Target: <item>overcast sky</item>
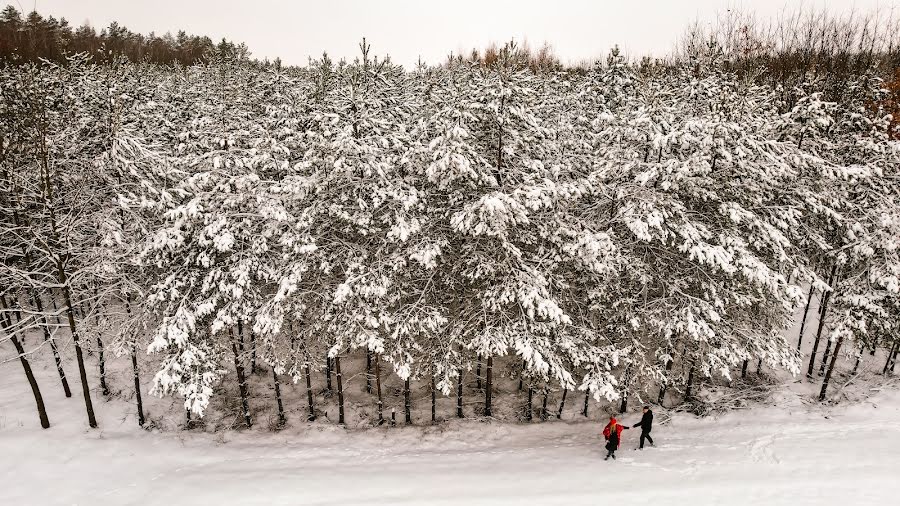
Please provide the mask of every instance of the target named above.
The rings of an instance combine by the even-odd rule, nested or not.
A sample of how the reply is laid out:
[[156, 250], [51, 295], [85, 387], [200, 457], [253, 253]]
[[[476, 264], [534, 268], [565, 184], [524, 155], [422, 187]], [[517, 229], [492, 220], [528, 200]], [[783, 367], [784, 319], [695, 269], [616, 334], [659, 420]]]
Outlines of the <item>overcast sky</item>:
[[18, 2], [26, 11], [35, 6], [40, 13], [66, 18], [74, 26], [87, 21], [99, 30], [115, 20], [136, 32], [162, 34], [182, 29], [190, 33], [246, 43], [256, 58], [281, 58], [286, 64], [305, 64], [309, 56], [317, 57], [325, 50], [335, 59], [356, 56], [358, 42], [364, 35], [376, 54], [390, 54], [395, 61], [410, 66], [420, 57], [428, 63], [439, 63], [451, 52], [485, 46], [492, 42], [527, 39], [533, 47], [547, 41], [565, 62], [576, 62], [601, 56], [615, 43], [632, 56], [666, 53], [688, 24], [694, 21], [708, 22], [727, 9], [752, 10], [766, 18], [801, 6], [827, 8], [835, 12], [885, 10], [900, 6], [900, 0], [655, 0], [369, 0], [0, 0], [0, 4]]

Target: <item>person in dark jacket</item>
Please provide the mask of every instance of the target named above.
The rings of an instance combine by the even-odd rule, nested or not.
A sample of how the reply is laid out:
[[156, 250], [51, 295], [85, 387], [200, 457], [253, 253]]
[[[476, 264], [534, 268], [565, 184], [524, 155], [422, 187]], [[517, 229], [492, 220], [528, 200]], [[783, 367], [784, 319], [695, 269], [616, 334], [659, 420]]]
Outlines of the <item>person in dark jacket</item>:
[[649, 407], [650, 406], [643, 406], [643, 413], [641, 421], [633, 425], [632, 428], [641, 427], [640, 444], [639, 448], [643, 450], [645, 439], [649, 442], [651, 446], [655, 446], [650, 434], [652, 428], [653, 414]]
[[605, 458], [605, 461], [611, 457], [615, 460], [615, 451], [619, 448], [622, 431], [629, 428], [618, 423], [615, 417], [611, 415], [610, 420], [606, 427], [604, 429], [603, 434], [607, 442], [605, 446], [608, 452]]

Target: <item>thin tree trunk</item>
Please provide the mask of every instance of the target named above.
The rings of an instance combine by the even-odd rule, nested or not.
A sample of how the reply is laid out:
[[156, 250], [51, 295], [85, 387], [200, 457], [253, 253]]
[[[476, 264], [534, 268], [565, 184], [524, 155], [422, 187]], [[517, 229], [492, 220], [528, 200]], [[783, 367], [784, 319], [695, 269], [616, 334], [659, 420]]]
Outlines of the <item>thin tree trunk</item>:
[[892, 361], [892, 357], [900, 344], [900, 341], [894, 343], [890, 349], [888, 350], [887, 357], [885, 364], [882, 371], [883, 375], [887, 373]]
[[564, 408], [568, 390], [564, 388], [561, 400], [556, 416], [557, 419], [561, 419], [561, 416]]
[[432, 374], [431, 379], [431, 420], [432, 424], [436, 423], [436, 388], [434, 376]]
[[457, 418], [464, 418], [463, 407], [463, 370], [459, 368], [458, 372], [457, 391]]
[[233, 360], [238, 380], [239, 393], [241, 398], [242, 413], [247, 427], [249, 428], [252, 426], [252, 422], [249, 410], [248, 394], [244, 370], [235, 337], [232, 334], [231, 344], [233, 355]]
[[827, 389], [834, 370], [835, 364], [838, 358], [840, 349], [844, 339], [842, 334], [838, 339], [838, 340], [835, 346], [831, 361], [824, 378], [822, 388], [819, 397], [819, 401], [824, 401], [826, 397]]
[[[25, 351], [16, 334], [12, 329], [12, 323], [10, 318], [4, 316], [0, 321], [5, 326], [4, 331], [7, 333], [15, 348], [34, 396], [42, 429], [50, 428], [50, 423], [39, 387], [27, 357]], [[0, 302], [4, 311], [8, 310], [5, 296], [0, 296]]]
[[100, 374], [100, 381], [101, 391], [104, 396], [109, 396], [110, 394], [106, 379], [106, 368], [103, 342], [101, 337], [99, 311], [99, 306], [100, 302], [98, 296], [96, 287], [93, 289], [94, 295], [97, 299], [94, 306], [94, 311], [95, 321], [97, 328], [97, 337], [96, 337], [98, 349], [98, 362]]
[[799, 333], [797, 349], [801, 351], [802, 342], [804, 334], [805, 329], [805, 325], [807, 321], [808, 312], [810, 308], [814, 292], [814, 286], [811, 284], [801, 323], [800, 331]]
[[251, 354], [251, 374], [256, 374], [258, 369], [257, 366], [257, 352], [255, 335], [251, 327], [249, 331]]
[[49, 342], [54, 360], [66, 398], [70, 398], [72, 395], [64, 370], [59, 350], [54, 338], [48, 328], [48, 322], [44, 313], [44, 308], [39, 294], [33, 290], [32, 293], [32, 298], [37, 312], [40, 316], [42, 329], [44, 334], [45, 342]]
[[63, 288], [62, 290], [68, 318], [68, 322], [76, 353], [76, 359], [79, 369], [79, 373], [90, 428], [96, 428], [97, 424], [90, 395], [90, 389], [87, 381], [87, 377], [82, 350], [75, 322], [74, 311], [71, 300], [71, 297], [67, 283], [68, 281], [61, 263], [57, 262], [57, 266], [59, 281]]
[[56, 298], [54, 292], [51, 287], [50, 292], [50, 299], [54, 312], [54, 316], [56, 321], [56, 325], [60, 326], [62, 325], [60, 317], [60, 313], [58, 307], [56, 303]]
[[533, 389], [530, 385], [527, 390], [527, 398], [526, 411], [525, 415], [526, 421], [532, 421], [533, 417]]
[[308, 405], [308, 421], [314, 421], [316, 418], [314, 407], [314, 403], [311, 380], [310, 367], [309, 363], [307, 362], [304, 367], [305, 371], [306, 386]]
[[340, 363], [340, 357], [336, 356], [333, 360], [337, 385], [338, 400], [339, 406], [339, 424], [344, 424], [345, 422], [344, 396], [343, 394], [342, 377]]
[[377, 409], [378, 423], [381, 424], [384, 422], [383, 413], [383, 404], [381, 383], [380, 368], [380, 355], [376, 353], [375, 358], [375, 372], [377, 403]]
[[742, 364], [741, 377], [742, 379], [746, 377], [749, 361], [748, 359], [745, 359]]
[[[131, 343], [131, 358], [136, 400], [139, 426], [143, 426], [145, 422], [145, 418], [143, 410], [142, 397], [140, 382], [139, 370], [137, 356], [137, 349], [136, 336]], [[131, 313], [130, 304], [130, 293], [126, 296], [125, 307], [126, 313], [130, 318]]]
[[807, 377], [811, 379], [813, 376], [813, 372], [815, 360], [823, 329], [825, 324], [827, 307], [833, 290], [829, 290], [823, 297], [821, 305], [821, 310], [816, 335], [813, 346], [807, 372]]
[[487, 359], [486, 369], [485, 390], [485, 411], [484, 415], [488, 417], [492, 416], [492, 375], [493, 359], [490, 354]]
[[831, 339], [828, 339], [821, 364], [819, 374], [820, 376], [825, 373], [825, 369], [828, 364], [828, 360], [831, 349], [832, 343]]
[[548, 393], [546, 389], [545, 389], [543, 393], [542, 407], [541, 416], [542, 421], [546, 421], [548, 417], [547, 413]]
[[590, 394], [589, 391], [586, 391], [582, 413], [583, 417], [588, 417], [588, 411]]
[[405, 381], [405, 387], [404, 392], [405, 400], [405, 424], [411, 424], [411, 411], [410, 388], [410, 381], [408, 377]]
[[284, 411], [279, 380], [276, 372], [276, 368], [272, 366], [273, 384], [274, 382], [275, 393], [277, 404], [279, 423], [279, 427], [283, 427], [286, 423], [286, 417]]

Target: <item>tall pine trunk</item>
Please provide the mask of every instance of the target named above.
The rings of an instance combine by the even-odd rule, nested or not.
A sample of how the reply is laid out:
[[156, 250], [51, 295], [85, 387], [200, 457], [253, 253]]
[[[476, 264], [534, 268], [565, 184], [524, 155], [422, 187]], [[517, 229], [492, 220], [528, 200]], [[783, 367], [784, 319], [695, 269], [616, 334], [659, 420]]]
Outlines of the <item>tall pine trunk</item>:
[[568, 389], [564, 388], [561, 400], [556, 416], [557, 419], [561, 419], [567, 396]]
[[335, 371], [339, 409], [339, 424], [343, 425], [345, 422], [345, 413], [344, 400], [341, 369], [339, 356], [335, 356], [333, 360]]
[[[4, 326], [5, 333], [7, 333], [15, 348], [35, 399], [37, 409], [41, 425], [45, 429], [50, 427], [50, 423], [39, 387], [27, 357], [23, 346], [18, 339], [17, 332], [12, 330], [12, 325], [11, 318], [4, 314], [0, 321]], [[5, 313], [9, 309], [5, 296], [0, 296], [0, 304]]]
[[405, 424], [411, 424], [411, 411], [410, 388], [410, 381], [408, 376], [405, 381], [404, 395], [405, 407]]
[[310, 370], [310, 366], [307, 361], [304, 368], [305, 371], [306, 387], [308, 406], [308, 421], [314, 421], [316, 418], [314, 406], [314, 401], [312, 389], [311, 377]]
[[104, 346], [101, 335], [100, 326], [99, 309], [100, 303], [96, 287], [93, 291], [95, 298], [97, 298], [94, 308], [95, 323], [97, 327], [97, 334], [96, 338], [98, 349], [98, 363], [100, 375], [100, 381], [101, 391], [104, 396], [109, 396], [110, 392], [107, 384], [106, 375], [106, 366], [104, 350]]
[[484, 416], [488, 417], [492, 416], [492, 377], [493, 359], [490, 354], [487, 359], [485, 385], [485, 409]]
[[457, 418], [464, 418], [463, 407], [463, 371], [461, 368], [458, 370], [457, 391]]
[[814, 286], [811, 284], [801, 323], [800, 331], [799, 333], [797, 349], [801, 351], [802, 342], [805, 330], [805, 326], [807, 321], [807, 318], [814, 292]]
[[693, 364], [692, 364], [689, 372], [686, 386], [685, 395], [685, 400], [690, 400], [692, 396], [692, 391], [694, 372], [695, 368]]
[[57, 344], [48, 327], [48, 322], [44, 313], [44, 308], [39, 294], [33, 290], [32, 297], [35, 308], [41, 320], [41, 327], [43, 331], [45, 342], [49, 343], [61, 383], [66, 397], [70, 398], [72, 394], [66, 376]]
[[380, 366], [380, 355], [376, 353], [375, 358], [375, 376], [377, 400], [377, 411], [378, 423], [381, 424], [384, 422], [383, 413], [383, 404], [381, 383]]
[[[143, 409], [139, 370], [137, 356], [137, 338], [135, 337], [131, 343], [131, 357], [133, 378], [135, 390], [139, 426], [143, 426], [145, 422], [145, 418]], [[127, 294], [125, 304], [126, 314], [130, 317], [131, 313], [130, 304], [130, 294]]]
[[232, 334], [231, 344], [233, 355], [233, 359], [238, 381], [239, 393], [241, 400], [242, 413], [245, 421], [246, 427], [250, 428], [252, 426], [252, 422], [249, 410], [249, 404], [247, 387], [245, 373], [235, 337]]
[[58, 278], [60, 283], [63, 287], [63, 294], [68, 320], [68, 324], [75, 348], [78, 367], [89, 425], [92, 428], [96, 428], [97, 424], [90, 395], [90, 389], [87, 380], [86, 368], [75, 321], [74, 310], [68, 285], [67, 277], [61, 263], [57, 261]]
[[431, 420], [432, 424], [436, 423], [436, 388], [434, 376], [432, 374], [431, 379]]
[[541, 420], [545, 422], [548, 418], [547, 408], [548, 398], [548, 391], [544, 388], [543, 395], [541, 413]]
[[831, 358], [830, 364], [825, 375], [819, 397], [819, 401], [824, 401], [826, 397], [827, 389], [834, 370], [835, 364], [838, 358], [841, 346], [844, 340], [844, 336], [842, 334], [838, 339], [834, 349], [834, 352]]
[[534, 392], [533, 388], [529, 385], [527, 392], [527, 398], [526, 411], [525, 415], [526, 421], [532, 421], [533, 417], [533, 392]]
[[749, 362], [749, 359], [745, 359], [742, 364], [741, 375], [741, 379], [746, 378], [747, 371]]
[[821, 363], [819, 373], [820, 376], [824, 374], [827, 364], [828, 366], [828, 361], [831, 350], [832, 340], [829, 338], [826, 344], [826, 346]]
[[583, 417], [588, 417], [588, 412], [590, 395], [589, 391], [586, 391], [585, 395], [583, 408], [582, 413]]
[[278, 426], [283, 427], [286, 423], [286, 417], [284, 411], [281, 393], [280, 384], [276, 371], [276, 367], [272, 366], [272, 372], [274, 387], [276, 399], [278, 414]]
[[476, 372], [476, 384], [478, 390], [482, 389], [481, 368], [482, 362], [481, 355], [477, 355]]
[[811, 379], [813, 375], [814, 366], [818, 348], [821, 340], [822, 331], [823, 331], [827, 314], [827, 306], [830, 300], [833, 290], [829, 290], [823, 297], [819, 320], [816, 335], [813, 346], [807, 372], [807, 377]]

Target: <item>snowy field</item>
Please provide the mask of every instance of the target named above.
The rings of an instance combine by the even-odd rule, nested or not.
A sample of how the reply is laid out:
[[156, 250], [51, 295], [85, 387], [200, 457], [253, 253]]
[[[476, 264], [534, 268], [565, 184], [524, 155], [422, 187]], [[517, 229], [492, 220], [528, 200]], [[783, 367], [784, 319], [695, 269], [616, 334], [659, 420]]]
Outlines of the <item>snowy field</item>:
[[[896, 493], [892, 488], [900, 460], [900, 394], [894, 388], [876, 392], [864, 402], [828, 408], [809, 402], [805, 383], [786, 383], [773, 405], [702, 419], [679, 413], [666, 423], [663, 412], [653, 430], [658, 446], [635, 452], [639, 430], [626, 431], [618, 461], [603, 461], [597, 422], [552, 422], [529, 425], [451, 421], [435, 427], [387, 428], [345, 431], [329, 424], [295, 424], [279, 434], [260, 430], [211, 434], [200, 432], [149, 432], [138, 429], [124, 401], [99, 402], [100, 430], [87, 430], [79, 397], [68, 399], [51, 387], [52, 369], [40, 368], [53, 425], [48, 431], [39, 429], [23, 374], [7, 363], [0, 370], [0, 505], [250, 504], [283, 505], [413, 504], [417, 505], [502, 504], [762, 504], [769, 505], [840, 504], [893, 504]], [[640, 417], [631, 413], [623, 421], [634, 424]]]

